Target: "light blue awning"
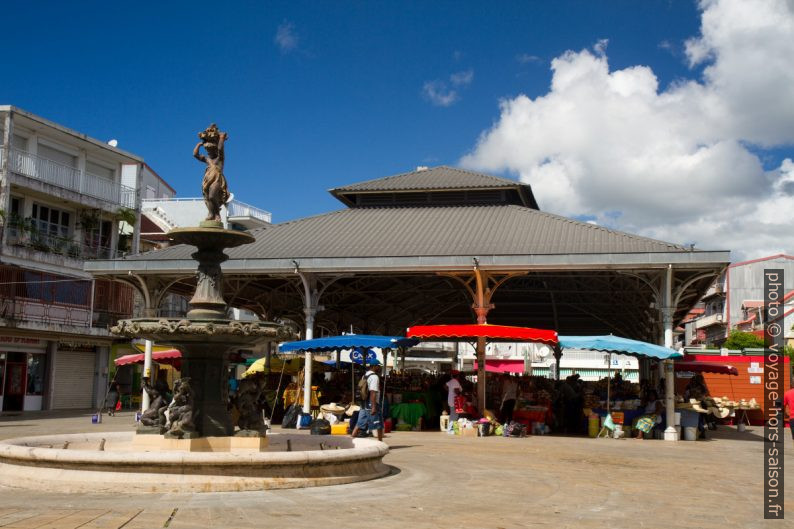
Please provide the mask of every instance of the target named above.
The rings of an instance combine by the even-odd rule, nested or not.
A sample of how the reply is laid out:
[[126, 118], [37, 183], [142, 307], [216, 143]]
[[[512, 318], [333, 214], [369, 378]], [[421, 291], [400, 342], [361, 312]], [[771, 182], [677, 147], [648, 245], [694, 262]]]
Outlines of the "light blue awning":
[[669, 348], [645, 342], [620, 337], [612, 335], [602, 336], [558, 336], [559, 344], [562, 349], [584, 349], [623, 354], [639, 357], [644, 357], [664, 360], [684, 357], [681, 353]]

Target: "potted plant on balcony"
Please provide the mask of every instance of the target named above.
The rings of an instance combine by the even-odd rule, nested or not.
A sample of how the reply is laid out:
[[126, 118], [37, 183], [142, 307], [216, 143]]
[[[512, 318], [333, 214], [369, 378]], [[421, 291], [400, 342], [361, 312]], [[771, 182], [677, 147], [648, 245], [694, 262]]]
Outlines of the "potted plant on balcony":
[[30, 218], [23, 218], [16, 214], [12, 214], [4, 224], [8, 230], [5, 230], [9, 243], [15, 245], [26, 245], [30, 238], [30, 235], [33, 229], [33, 220]]
[[96, 211], [86, 210], [82, 210], [79, 214], [78, 226], [86, 233], [89, 233], [96, 230], [98, 228], [100, 220], [99, 215]]
[[118, 241], [117, 248], [118, 252], [125, 254], [131, 250], [132, 235], [134, 230], [137, 219], [136, 211], [133, 209], [122, 207], [116, 211], [115, 218], [118, 222]]
[[73, 241], [69, 241], [66, 247], [66, 255], [71, 258], [76, 258], [74, 259], [80, 258], [81, 254], [80, 247], [77, 243]]

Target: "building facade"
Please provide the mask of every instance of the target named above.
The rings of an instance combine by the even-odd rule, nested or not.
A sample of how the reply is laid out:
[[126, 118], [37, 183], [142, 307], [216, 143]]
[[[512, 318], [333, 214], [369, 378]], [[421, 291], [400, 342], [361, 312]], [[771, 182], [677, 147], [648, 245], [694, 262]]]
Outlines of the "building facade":
[[780, 254], [731, 264], [711, 286], [683, 324], [682, 346], [720, 347], [733, 330], [751, 332], [761, 336], [763, 332], [764, 269], [780, 269], [784, 271], [784, 299], [785, 309], [781, 324], [785, 332], [785, 339], [790, 345], [794, 339], [794, 256]]
[[107, 327], [132, 313], [133, 289], [119, 283], [95, 278], [82, 271], [85, 260], [121, 257], [138, 249], [133, 231], [121, 229], [126, 223], [132, 228], [139, 225], [142, 158], [13, 106], [0, 106], [0, 219], [3, 224], [0, 243], [0, 409], [8, 411], [97, 407], [104, 399], [107, 383], [109, 349], [113, 341]]

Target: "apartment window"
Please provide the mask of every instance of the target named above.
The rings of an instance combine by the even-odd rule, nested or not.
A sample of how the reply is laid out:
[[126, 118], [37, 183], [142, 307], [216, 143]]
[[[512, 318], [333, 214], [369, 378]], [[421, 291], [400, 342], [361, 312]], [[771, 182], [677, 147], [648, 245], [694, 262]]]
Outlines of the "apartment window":
[[27, 149], [27, 139], [23, 137], [16, 134], [12, 134], [11, 144], [12, 148], [16, 149], [23, 150], [23, 151]]
[[98, 164], [94, 163], [90, 161], [86, 161], [86, 172], [93, 175], [101, 177], [108, 180], [113, 180], [115, 172], [114, 170]]
[[15, 197], [11, 197], [11, 216], [17, 218], [21, 217], [22, 211], [22, 199]]
[[65, 211], [35, 203], [32, 206], [32, 218], [35, 225], [39, 232], [44, 235], [64, 237], [69, 237], [70, 213]]
[[77, 157], [73, 155], [53, 148], [43, 144], [39, 143], [38, 148], [38, 156], [57, 163], [73, 168], [77, 168]]

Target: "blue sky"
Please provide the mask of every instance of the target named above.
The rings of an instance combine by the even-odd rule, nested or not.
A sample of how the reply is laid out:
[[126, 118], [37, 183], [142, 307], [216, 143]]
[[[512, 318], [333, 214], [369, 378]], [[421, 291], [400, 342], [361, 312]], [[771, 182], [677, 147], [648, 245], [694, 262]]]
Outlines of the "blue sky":
[[[342, 206], [325, 191], [331, 187], [410, 170], [419, 165], [460, 164], [531, 181], [532, 169], [500, 159], [462, 158], [478, 149], [478, 139], [505, 120], [499, 101], [511, 101], [523, 94], [532, 100], [549, 94], [553, 73], [550, 62], [570, 51], [607, 58], [610, 72], [642, 65], [652, 69], [661, 93], [683, 80], [701, 82], [708, 60], [692, 65], [684, 43], [700, 34], [702, 7], [688, 0], [611, 1], [502, 2], [491, 5], [479, 2], [49, 2], [5, 1], [4, 52], [4, 80], [0, 85], [0, 104], [12, 104], [103, 140], [118, 139], [120, 147], [140, 155], [183, 196], [198, 196], [202, 167], [190, 156], [198, 132], [214, 121], [228, 134], [226, 175], [237, 198], [271, 211], [276, 222], [332, 210]], [[539, 184], [536, 193], [542, 208], [610, 224], [621, 203], [559, 208], [559, 197]], [[759, 148], [764, 170], [775, 169], [790, 152], [786, 138]], [[652, 228], [633, 221], [619, 227], [645, 233]], [[747, 149], [758, 149], [751, 140]]]

